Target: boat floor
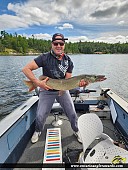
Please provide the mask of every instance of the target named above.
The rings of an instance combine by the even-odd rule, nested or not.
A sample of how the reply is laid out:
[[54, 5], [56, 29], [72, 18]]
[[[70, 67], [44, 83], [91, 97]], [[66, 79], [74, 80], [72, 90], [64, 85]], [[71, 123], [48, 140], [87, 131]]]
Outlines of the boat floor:
[[[32, 142], [30, 140], [18, 163], [42, 163], [43, 161], [44, 150], [45, 144], [45, 140], [46, 136], [47, 128], [54, 128], [51, 123], [54, 119], [54, 116], [50, 113], [46, 121], [46, 123], [43, 131], [40, 137], [38, 142], [34, 144], [30, 143]], [[63, 160], [64, 162], [64, 158], [65, 152], [67, 149], [67, 148], [72, 149], [78, 149], [82, 150], [82, 144], [78, 142], [76, 137], [73, 133], [73, 131], [71, 127], [67, 117], [63, 114], [59, 116], [62, 118], [63, 122], [64, 123], [60, 126], [59, 126], [61, 129], [61, 134], [62, 150]], [[101, 119], [104, 127], [104, 133], [108, 134], [112, 139], [115, 138], [114, 141], [116, 138], [114, 134], [114, 129], [115, 129], [112, 123], [111, 124], [111, 120], [105, 119]], [[36, 167], [32, 169], [40, 170], [42, 168], [36, 168]], [[78, 118], [83, 113], [77, 113], [78, 114]], [[21, 168], [14, 168], [14, 170], [18, 170]], [[75, 162], [77, 162], [77, 160], [72, 161]], [[21, 169], [23, 170], [27, 168], [23, 168]], [[27, 167], [28, 170], [32, 168], [28, 168]], [[75, 157], [76, 159], [76, 156]]]

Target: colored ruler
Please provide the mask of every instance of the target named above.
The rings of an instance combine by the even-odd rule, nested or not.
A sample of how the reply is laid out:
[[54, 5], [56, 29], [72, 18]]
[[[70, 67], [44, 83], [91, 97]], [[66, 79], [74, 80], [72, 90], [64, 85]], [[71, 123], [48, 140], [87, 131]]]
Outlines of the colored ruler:
[[[62, 154], [61, 139], [61, 129], [59, 128], [49, 128], [51, 129], [47, 129], [46, 140], [45, 147], [44, 156], [43, 163], [47, 164], [52, 163], [50, 164], [62, 163]], [[60, 168], [55, 168], [58, 169]], [[54, 169], [53, 167], [52, 169]], [[62, 169], [61, 167], [60, 169]]]

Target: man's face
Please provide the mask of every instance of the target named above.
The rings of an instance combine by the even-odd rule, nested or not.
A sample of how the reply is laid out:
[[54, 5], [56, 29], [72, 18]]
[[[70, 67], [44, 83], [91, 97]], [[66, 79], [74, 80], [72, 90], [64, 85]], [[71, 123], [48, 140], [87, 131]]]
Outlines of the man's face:
[[[60, 40], [56, 40], [52, 42], [52, 50], [53, 50], [55, 54], [59, 56], [60, 55], [64, 52], [65, 45], [64, 41]], [[56, 38], [61, 38], [59, 39], [63, 38], [60, 36], [56, 36]]]

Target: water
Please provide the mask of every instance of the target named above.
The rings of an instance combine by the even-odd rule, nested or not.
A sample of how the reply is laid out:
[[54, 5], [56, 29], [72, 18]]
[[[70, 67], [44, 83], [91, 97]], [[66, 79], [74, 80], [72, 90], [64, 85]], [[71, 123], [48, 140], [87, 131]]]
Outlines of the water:
[[[104, 74], [107, 78], [108, 79], [104, 81], [99, 83], [92, 84], [87, 87], [89, 89], [96, 88], [98, 90], [99, 86], [107, 88], [111, 88], [113, 90], [125, 99], [128, 100], [128, 73], [127, 75], [128, 69], [128, 54], [124, 55], [120, 54], [116, 55], [83, 55], [79, 54], [81, 55], [70, 55], [71, 58], [74, 63], [74, 66], [73, 75], [84, 74]], [[0, 113], [1, 117], [0, 119], [10, 113], [17, 107], [27, 100], [28, 98], [34, 94], [34, 92], [30, 93], [27, 92], [28, 88], [24, 85], [23, 80], [23, 79], [27, 79], [26, 78], [22, 72], [22, 68], [30, 61], [34, 58], [36, 57], [34, 56], [0, 56]], [[33, 72], [37, 77], [42, 74], [41, 73], [41, 69], [39, 69]]]

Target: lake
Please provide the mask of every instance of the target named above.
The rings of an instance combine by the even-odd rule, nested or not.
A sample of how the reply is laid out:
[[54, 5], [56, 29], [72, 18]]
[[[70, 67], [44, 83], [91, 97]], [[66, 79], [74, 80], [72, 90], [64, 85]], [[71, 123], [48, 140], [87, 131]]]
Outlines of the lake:
[[[99, 87], [111, 88], [113, 90], [121, 96], [128, 101], [128, 54], [100, 54], [102, 55], [95, 54], [91, 54], [87, 55], [83, 54], [78, 54], [80, 55], [70, 55], [71, 58], [74, 63], [73, 77], [74, 75], [85, 74], [104, 74], [107, 78], [108, 79], [104, 81], [99, 83], [92, 84], [87, 87], [87, 89], [99, 89]], [[7, 115], [8, 114], [13, 110], [24, 102], [31, 96], [35, 93], [34, 92], [30, 93], [27, 92], [28, 88], [24, 85], [23, 80], [26, 79], [26, 78], [22, 72], [22, 68], [30, 61], [36, 57], [37, 56], [0, 56], [0, 113], [1, 117], [0, 119]], [[39, 69], [33, 72], [37, 77], [42, 74], [41, 73], [41, 69]]]

